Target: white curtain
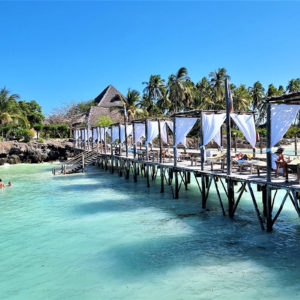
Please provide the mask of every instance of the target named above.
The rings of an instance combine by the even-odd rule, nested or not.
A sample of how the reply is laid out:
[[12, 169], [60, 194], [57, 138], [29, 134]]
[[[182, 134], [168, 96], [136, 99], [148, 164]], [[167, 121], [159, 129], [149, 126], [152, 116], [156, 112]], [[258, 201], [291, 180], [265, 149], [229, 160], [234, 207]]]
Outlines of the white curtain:
[[225, 113], [219, 114], [207, 114], [203, 113], [202, 115], [203, 129], [203, 146], [207, 145], [213, 138], [220, 146], [220, 128], [224, 122], [226, 118], [226, 114]]
[[76, 142], [78, 139], [78, 131], [76, 128], [74, 131], [74, 138]]
[[83, 129], [81, 129], [81, 140], [82, 142], [85, 141], [85, 130]]
[[88, 141], [89, 137], [89, 130], [87, 129], [85, 129], [85, 141]]
[[[125, 125], [121, 125], [121, 142], [122, 144], [125, 140]], [[132, 125], [127, 125], [127, 137], [132, 134]]]
[[135, 123], [134, 126], [134, 131], [135, 129], [134, 135], [135, 133], [135, 139], [134, 143], [140, 142], [141, 138], [144, 137], [145, 137], [145, 124], [143, 123]]
[[93, 128], [92, 131], [93, 129], [93, 142], [95, 142], [98, 138], [97, 128]]
[[300, 108], [300, 105], [273, 104], [275, 105], [271, 105], [271, 147], [275, 146], [281, 139], [289, 128], [294, 120], [295, 120], [297, 114]]
[[157, 137], [159, 133], [158, 122], [156, 121], [148, 121], [147, 124], [147, 135], [146, 144], [151, 143], [153, 139]]
[[109, 128], [108, 127], [104, 127], [104, 132], [108, 134], [110, 137], [111, 133], [109, 129], [108, 131]]
[[256, 130], [255, 126], [254, 117], [251, 113], [251, 115], [243, 114], [236, 114], [232, 113], [231, 116], [231, 117], [242, 132], [245, 137], [250, 144], [251, 144], [252, 148], [255, 148], [256, 140]]
[[119, 126], [112, 126], [112, 138], [111, 142], [113, 143], [114, 142], [118, 139], [119, 139]]
[[132, 135], [133, 131], [133, 125], [129, 124], [131, 125], [127, 125], [127, 136], [128, 136]]
[[220, 148], [221, 146], [221, 130], [219, 130], [219, 131], [215, 136], [213, 139], [218, 145]]
[[175, 118], [176, 124], [176, 137], [175, 146], [176, 146], [180, 143], [186, 147], [186, 137], [187, 135], [191, 130], [197, 121], [197, 118]]
[[168, 144], [167, 131], [167, 126], [169, 127], [172, 132], [173, 130], [173, 122], [171, 121], [162, 121], [160, 122], [161, 132], [161, 139], [167, 144]]

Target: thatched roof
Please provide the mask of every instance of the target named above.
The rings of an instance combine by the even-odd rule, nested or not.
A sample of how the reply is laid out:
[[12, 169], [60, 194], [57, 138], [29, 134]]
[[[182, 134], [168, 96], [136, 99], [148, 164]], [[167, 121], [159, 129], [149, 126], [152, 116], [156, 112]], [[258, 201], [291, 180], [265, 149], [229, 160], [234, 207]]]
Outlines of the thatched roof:
[[124, 99], [126, 102], [126, 97], [120, 93], [120, 92], [111, 85], [110, 85], [104, 89], [95, 99], [95, 103], [97, 103], [97, 106], [106, 107], [122, 107], [123, 105], [121, 99]]
[[80, 117], [78, 119], [72, 126], [78, 125], [83, 123], [88, 124], [92, 126], [96, 126], [100, 116], [106, 116], [112, 119], [113, 122], [120, 122], [123, 118], [120, 113], [120, 110], [123, 106], [121, 99], [124, 99], [126, 102], [126, 97], [123, 95], [116, 89], [111, 85], [107, 86], [95, 99], [96, 106], [92, 106], [87, 112]]
[[118, 108], [115, 109], [98, 106], [94, 106], [90, 108], [90, 109], [87, 116], [87, 123], [89, 122], [91, 126], [95, 126], [96, 125], [98, 121], [100, 116], [106, 116], [112, 119], [113, 122], [120, 122], [123, 118], [120, 113]]

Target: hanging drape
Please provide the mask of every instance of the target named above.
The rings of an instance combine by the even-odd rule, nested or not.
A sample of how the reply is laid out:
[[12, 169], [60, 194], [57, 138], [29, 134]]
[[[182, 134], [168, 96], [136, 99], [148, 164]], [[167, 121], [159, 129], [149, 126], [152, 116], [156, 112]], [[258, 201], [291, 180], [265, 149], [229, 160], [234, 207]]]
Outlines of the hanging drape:
[[197, 118], [175, 118], [176, 120], [176, 133], [175, 131], [176, 137], [175, 146], [176, 146], [180, 143], [186, 147], [186, 137], [187, 135], [191, 130], [197, 121]]
[[271, 147], [275, 146], [281, 139], [289, 128], [294, 120], [295, 120], [297, 114], [300, 108], [300, 105], [273, 104], [275, 105], [271, 105]]
[[93, 136], [92, 134], [93, 138], [93, 142], [96, 142], [94, 141], [98, 140], [98, 135], [97, 128], [93, 128], [92, 131], [93, 129]]
[[81, 141], [84, 142], [85, 140], [85, 130], [83, 129], [81, 129]]
[[145, 137], [145, 124], [141, 123], [135, 123], [134, 127], [135, 133], [134, 131], [135, 136], [135, 140], [134, 143], [140, 142], [141, 138], [144, 137]]
[[235, 123], [236, 124], [252, 147], [253, 148], [255, 148], [256, 140], [256, 130], [255, 125], [254, 118], [253, 114], [249, 115], [245, 114], [236, 114], [232, 113], [231, 116]]
[[[122, 144], [125, 140], [125, 125], [121, 125], [121, 142]], [[127, 137], [132, 134], [132, 125], [127, 125]]]
[[110, 136], [111, 136], [111, 133], [108, 127], [104, 127], [104, 132]]
[[151, 143], [153, 139], [157, 137], [159, 133], [158, 122], [156, 121], [148, 121], [147, 124], [147, 135], [146, 144]]
[[96, 128], [97, 132], [97, 142], [100, 143], [101, 142], [100, 137], [100, 128], [98, 127]]
[[119, 140], [119, 126], [112, 126], [112, 134], [111, 141], [112, 143], [116, 141], [118, 138]]
[[171, 121], [162, 121], [160, 122], [161, 132], [161, 139], [167, 144], [168, 144], [167, 129], [168, 126], [172, 132], [173, 130], [173, 122]]
[[89, 132], [86, 128], [85, 130], [85, 141], [87, 142], [89, 138]]
[[215, 140], [220, 146], [220, 128], [224, 122], [226, 118], [226, 114], [225, 113], [219, 114], [208, 114], [202, 113], [203, 131], [203, 146], [207, 145], [212, 139], [216, 139]]
[[221, 147], [221, 128], [218, 133], [214, 136], [213, 140], [216, 142], [219, 147]]
[[78, 131], [76, 128], [74, 131], [74, 135], [73, 133], [75, 141], [79, 140], [78, 139]]

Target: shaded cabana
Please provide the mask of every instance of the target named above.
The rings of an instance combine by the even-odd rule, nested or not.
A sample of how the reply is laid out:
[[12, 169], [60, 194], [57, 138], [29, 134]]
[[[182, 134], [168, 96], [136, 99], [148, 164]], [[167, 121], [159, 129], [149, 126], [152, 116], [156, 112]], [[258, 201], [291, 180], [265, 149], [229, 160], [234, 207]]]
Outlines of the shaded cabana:
[[[272, 178], [271, 179], [272, 164], [272, 155], [271, 151], [272, 147], [276, 145], [281, 139], [289, 128], [296, 117], [299, 111], [300, 107], [300, 92], [297, 92], [269, 98], [265, 99], [266, 104], [267, 116], [267, 146], [266, 150], [267, 162], [267, 182], [271, 184]], [[273, 221], [272, 214], [273, 207], [272, 202], [272, 187], [269, 185], [267, 185], [266, 192], [266, 202], [267, 224], [267, 230], [271, 232], [273, 224], [277, 218], [284, 204], [285, 200], [291, 191], [295, 200], [293, 202], [298, 213], [300, 216], [300, 211], [298, 203], [297, 197], [294, 190], [289, 191], [287, 192], [277, 213]]]

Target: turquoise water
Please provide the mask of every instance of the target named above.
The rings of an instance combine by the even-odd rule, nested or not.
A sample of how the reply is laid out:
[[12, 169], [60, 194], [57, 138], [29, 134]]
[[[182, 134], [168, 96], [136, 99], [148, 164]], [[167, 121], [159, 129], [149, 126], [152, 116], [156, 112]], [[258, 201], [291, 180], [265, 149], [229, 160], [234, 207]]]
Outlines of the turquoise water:
[[234, 220], [222, 216], [220, 207], [213, 191], [208, 202], [209, 211], [202, 211], [196, 186], [187, 192], [182, 191], [180, 200], [173, 200], [167, 186], [165, 194], [160, 194], [158, 183], [147, 190], [144, 179], [139, 178], [138, 184], [92, 167], [89, 173], [66, 176], [51, 176], [51, 164], [37, 165], [17, 165], [0, 168], [0, 177], [6, 182], [12, 179], [14, 186], [0, 192], [0, 299], [300, 299], [300, 222], [291, 204], [287, 203], [273, 233], [269, 234], [260, 230], [248, 193], [242, 199]]

